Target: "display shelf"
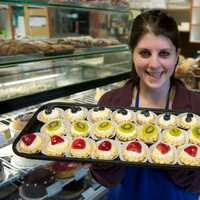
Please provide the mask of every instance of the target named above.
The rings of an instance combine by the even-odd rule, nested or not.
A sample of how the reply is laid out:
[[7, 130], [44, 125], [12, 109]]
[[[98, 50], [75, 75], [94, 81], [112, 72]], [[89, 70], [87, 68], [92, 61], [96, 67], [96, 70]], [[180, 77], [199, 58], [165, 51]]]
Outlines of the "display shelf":
[[16, 5], [27, 5], [41, 7], [41, 6], [46, 7], [52, 7], [68, 9], [72, 9], [82, 11], [91, 11], [89, 10], [95, 11], [108, 12], [119, 13], [117, 14], [123, 13], [127, 13], [129, 12], [129, 8], [124, 6], [112, 6], [112, 5], [108, 3], [107, 4], [103, 3], [101, 4], [99, 3], [94, 5], [90, 4], [85, 3], [87, 2], [79, 3], [78, 4], [75, 0], [75, 3], [70, 3], [62, 1], [59, 2], [54, 0], [47, 1], [43, 1], [25, 0], [11, 0], [3, 1], [5, 0], [0, 0], [0, 3], [11, 5], [9, 4]]
[[128, 45], [124, 44], [120, 45], [118, 45], [114, 46], [97, 48], [88, 48], [76, 50], [73, 54], [64, 54], [52, 56], [43, 56], [42, 54], [32, 55], [27, 55], [9, 56], [1, 57], [0, 62], [0, 68], [2, 68], [2, 66], [6, 66], [6, 68], [12, 67], [13, 65], [25, 63], [36, 62], [52, 60], [64, 59], [64, 58], [68, 59], [71, 58], [75, 58], [83, 56], [97, 55], [105, 53], [124, 52], [129, 50], [128, 47]]

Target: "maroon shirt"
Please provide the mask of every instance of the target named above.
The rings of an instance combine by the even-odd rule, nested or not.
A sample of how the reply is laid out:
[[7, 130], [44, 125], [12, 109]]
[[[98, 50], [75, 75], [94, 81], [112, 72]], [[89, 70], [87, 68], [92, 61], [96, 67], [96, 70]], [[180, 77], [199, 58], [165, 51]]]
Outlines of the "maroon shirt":
[[[175, 81], [174, 83], [176, 90], [174, 101], [172, 105], [173, 110], [189, 111], [192, 112], [200, 113], [200, 98], [200, 93], [191, 92], [185, 88], [183, 84], [179, 81]], [[107, 187], [112, 187], [120, 183], [124, 176], [126, 172], [126, 167], [113, 166], [109, 165], [101, 166], [103, 165], [92, 165], [91, 172], [93, 176], [98, 182]], [[113, 90], [105, 94], [99, 101], [99, 105], [104, 106], [123, 107], [130, 106], [132, 102], [132, 93], [134, 85], [133, 81], [129, 80], [123, 87]], [[177, 169], [175, 170], [165, 170], [168, 174], [174, 183], [186, 189], [187, 191], [200, 193], [200, 170], [195, 170]]]

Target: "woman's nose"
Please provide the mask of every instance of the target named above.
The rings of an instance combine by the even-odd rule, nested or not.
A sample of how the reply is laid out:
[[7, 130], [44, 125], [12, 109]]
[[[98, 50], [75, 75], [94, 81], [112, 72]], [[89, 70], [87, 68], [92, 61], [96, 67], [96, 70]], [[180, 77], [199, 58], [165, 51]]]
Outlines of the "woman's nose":
[[149, 63], [148, 64], [150, 68], [156, 68], [160, 66], [160, 64], [159, 57], [156, 55], [152, 55], [149, 59]]

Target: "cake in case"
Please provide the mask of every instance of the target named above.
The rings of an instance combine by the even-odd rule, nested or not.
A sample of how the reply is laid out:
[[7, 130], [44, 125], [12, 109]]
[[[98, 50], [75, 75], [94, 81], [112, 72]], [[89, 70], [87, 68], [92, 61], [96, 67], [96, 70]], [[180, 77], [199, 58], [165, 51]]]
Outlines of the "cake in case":
[[78, 120], [82, 120], [86, 119], [88, 111], [87, 109], [80, 106], [74, 106], [70, 108], [69, 107], [66, 111], [65, 109], [64, 116], [64, 118], [67, 120], [71, 121]]
[[157, 125], [158, 123], [159, 127], [163, 129], [168, 128], [175, 127], [176, 125], [176, 116], [168, 112], [167, 112], [163, 114], [161, 114], [159, 115], [157, 121]]
[[151, 152], [151, 156], [152, 162], [162, 164], [171, 164], [175, 162], [176, 161], [175, 158], [176, 160], [175, 154], [175, 150], [172, 146], [167, 144], [163, 142], [160, 142], [156, 143], [156, 144], [152, 146]]
[[79, 158], [89, 158], [91, 156], [92, 150], [92, 146], [93, 144], [91, 143], [89, 139], [81, 137], [76, 137], [78, 138], [73, 139], [70, 146], [70, 152], [72, 157]]
[[180, 163], [185, 165], [200, 166], [200, 150], [198, 146], [194, 144], [190, 144], [182, 146], [178, 149], [178, 156]]
[[132, 122], [123, 122], [119, 124], [118, 125], [116, 128], [116, 137], [121, 141], [129, 141], [135, 138], [136, 138], [136, 125]]
[[135, 140], [128, 142], [127, 143], [123, 145], [121, 152], [121, 153], [123, 160], [131, 162], [142, 162], [147, 158], [148, 154], [148, 149], [147, 145], [146, 145], [142, 142], [136, 139]]
[[73, 121], [71, 125], [71, 135], [75, 137], [78, 136], [87, 137], [89, 135], [90, 127], [90, 123], [89, 125], [88, 121], [84, 120], [75, 120], [77, 121]]
[[113, 112], [112, 119], [117, 123], [132, 121], [134, 121], [134, 112], [130, 110], [123, 108], [121, 109], [117, 109], [117, 110]]
[[57, 135], [55, 135], [51, 137], [49, 142], [47, 143], [46, 147], [44, 147], [43, 153], [49, 156], [63, 156], [67, 153], [68, 147], [68, 142], [64, 137]]
[[191, 113], [183, 113], [179, 115], [178, 116], [178, 125], [180, 128], [187, 129], [191, 128], [193, 126], [198, 124], [199, 122], [199, 116], [195, 115], [197, 114]]
[[31, 154], [40, 152], [41, 151], [42, 141], [41, 136], [40, 138], [39, 133], [28, 133], [30, 134], [26, 134], [21, 137], [18, 143], [18, 146], [17, 147], [19, 152]]
[[173, 145], [178, 146], [182, 145], [186, 143], [188, 139], [187, 135], [185, 131], [177, 127], [173, 127], [175, 128], [170, 128], [163, 131], [162, 136], [162, 140], [167, 143]]
[[148, 123], [146, 124], [141, 127], [140, 128], [138, 132], [138, 138], [145, 142], [145, 143], [150, 144], [154, 143], [155, 142], [159, 139], [160, 132], [159, 128], [155, 125]]
[[37, 119], [42, 122], [47, 123], [48, 121], [57, 120], [55, 119], [60, 119], [63, 113], [63, 110], [59, 108], [55, 108], [57, 107], [53, 108], [48, 108], [44, 110], [43, 110], [38, 114]]
[[115, 128], [113, 126], [112, 122], [109, 120], [104, 120], [97, 122], [94, 127], [93, 129], [93, 133], [96, 138], [111, 138], [115, 136]]
[[156, 119], [156, 114], [151, 111], [147, 110], [139, 110], [141, 111], [137, 111], [136, 114], [136, 120], [139, 124], [154, 123]]
[[112, 160], [116, 158], [117, 158], [118, 154], [118, 149], [115, 143], [114, 142], [114, 141], [107, 139], [103, 139], [105, 140], [101, 140], [97, 142], [93, 153], [94, 153], [94, 157], [97, 159], [108, 160]]

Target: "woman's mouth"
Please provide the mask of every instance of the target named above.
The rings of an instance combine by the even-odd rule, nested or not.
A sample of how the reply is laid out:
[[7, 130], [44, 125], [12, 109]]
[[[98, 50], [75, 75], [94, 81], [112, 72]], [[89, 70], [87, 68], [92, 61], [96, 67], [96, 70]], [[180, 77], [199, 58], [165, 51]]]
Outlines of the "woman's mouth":
[[145, 72], [150, 78], [158, 80], [156, 79], [160, 79], [164, 72], [165, 71], [151, 71], [145, 70]]

